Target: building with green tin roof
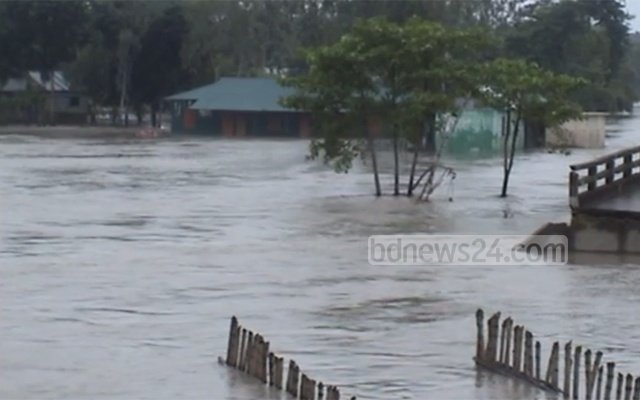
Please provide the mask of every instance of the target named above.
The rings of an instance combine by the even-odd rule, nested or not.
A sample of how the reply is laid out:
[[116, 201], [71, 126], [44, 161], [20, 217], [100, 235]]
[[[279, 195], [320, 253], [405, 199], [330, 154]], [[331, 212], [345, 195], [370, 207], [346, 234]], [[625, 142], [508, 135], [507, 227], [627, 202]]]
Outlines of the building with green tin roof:
[[[284, 108], [279, 100], [293, 93], [293, 89], [281, 85], [274, 78], [237, 78], [225, 77], [213, 83], [166, 97], [165, 101], [169, 104], [172, 116], [172, 133], [177, 134], [199, 134], [232, 137], [254, 136], [261, 137], [310, 137], [312, 131], [310, 113]], [[502, 151], [505, 116], [501, 111], [485, 107], [474, 102], [464, 108], [453, 134], [447, 140], [446, 149], [448, 153], [458, 157], [494, 156]], [[534, 141], [536, 132], [530, 132], [524, 124], [516, 147], [520, 149], [539, 146]], [[376, 136], [384, 136], [385, 128], [372, 119], [369, 127]], [[437, 135], [435, 143], [442, 143], [443, 138]]]
[[214, 83], [166, 97], [165, 100], [170, 106], [172, 118], [172, 132], [214, 135], [233, 137], [252, 136], [295, 137], [308, 137], [311, 133], [309, 113], [283, 108], [279, 103], [280, 99], [293, 93], [293, 89], [282, 86], [274, 78], [231, 78], [225, 77]]

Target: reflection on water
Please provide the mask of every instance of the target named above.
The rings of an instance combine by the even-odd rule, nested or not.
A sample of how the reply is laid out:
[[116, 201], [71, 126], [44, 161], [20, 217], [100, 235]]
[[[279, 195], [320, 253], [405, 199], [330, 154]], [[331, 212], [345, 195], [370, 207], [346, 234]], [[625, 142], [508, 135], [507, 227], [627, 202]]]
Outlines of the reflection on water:
[[0, 137], [1, 271], [0, 398], [163, 398], [249, 400], [279, 396], [216, 364], [216, 357], [225, 352], [228, 318], [235, 313], [243, 323], [267, 335], [276, 351], [297, 361], [310, 375], [344, 387], [343, 393], [371, 399], [496, 399], [545, 398], [545, 394], [503, 377], [476, 371], [471, 360], [474, 350], [474, 310], [479, 306], [508, 313], [539, 335], [545, 355], [553, 340], [575, 339], [616, 359], [625, 371], [639, 370], [640, 328], [632, 314], [640, 302], [638, 260], [587, 255], [564, 267], [469, 267], [391, 268], [367, 266], [366, 239], [371, 234], [429, 232], [528, 234], [545, 222], [567, 220], [567, 165], [634, 142], [640, 120], [626, 119], [614, 122], [607, 149], [575, 151], [569, 156], [541, 152], [522, 155], [515, 164], [509, 199], [498, 199], [501, 171], [500, 160], [448, 161], [459, 172], [454, 186], [438, 192], [430, 204], [400, 198], [371, 198], [372, 180], [364, 165], [345, 175], [337, 175], [318, 164], [305, 162], [305, 141], [233, 141], [186, 138], [154, 142], [115, 140], [50, 140], [16, 136]]

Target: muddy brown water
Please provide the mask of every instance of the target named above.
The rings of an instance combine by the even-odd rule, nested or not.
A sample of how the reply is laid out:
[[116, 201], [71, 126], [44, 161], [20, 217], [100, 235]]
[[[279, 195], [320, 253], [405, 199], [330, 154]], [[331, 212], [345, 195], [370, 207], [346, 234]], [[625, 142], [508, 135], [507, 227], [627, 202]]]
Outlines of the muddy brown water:
[[510, 198], [498, 199], [501, 172], [500, 159], [449, 161], [459, 172], [453, 188], [443, 187], [428, 204], [398, 198], [372, 198], [372, 178], [361, 164], [348, 174], [338, 176], [318, 163], [305, 162], [306, 141], [250, 140], [236, 141], [201, 138], [176, 138], [153, 141], [114, 139], [50, 139], [8, 134], [0, 137], [0, 399], [195, 399], [248, 400], [277, 397], [259, 385], [215, 363], [218, 355], [224, 355], [229, 316], [236, 314], [244, 325], [264, 334], [278, 353], [295, 360], [314, 378], [339, 385], [343, 393], [365, 399], [496, 399], [545, 398], [545, 394], [504, 378], [476, 371], [471, 359], [474, 351], [474, 311], [479, 306], [511, 315], [541, 338], [545, 355], [552, 340], [572, 339], [602, 351], [628, 372], [640, 373], [640, 324], [634, 316], [640, 304], [640, 269], [634, 260], [584, 257], [565, 267], [374, 267], [367, 265], [366, 240], [369, 235], [387, 233], [529, 233], [545, 222], [568, 220], [567, 181], [568, 164], [639, 142], [640, 124], [638, 117], [611, 121], [606, 149], [575, 151], [569, 156], [540, 152], [521, 155], [515, 163]]

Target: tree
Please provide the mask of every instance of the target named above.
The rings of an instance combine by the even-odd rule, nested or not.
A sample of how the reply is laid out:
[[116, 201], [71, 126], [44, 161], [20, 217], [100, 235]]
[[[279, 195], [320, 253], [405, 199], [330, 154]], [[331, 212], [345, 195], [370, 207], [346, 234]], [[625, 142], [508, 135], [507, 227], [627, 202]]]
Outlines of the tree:
[[[439, 161], [449, 133], [443, 124], [437, 124], [448, 116], [460, 116], [461, 100], [471, 97], [478, 85], [478, 66], [481, 62], [483, 55], [492, 45], [492, 39], [485, 31], [477, 29], [464, 30], [447, 28], [437, 23], [428, 22], [418, 18], [411, 18], [404, 26], [403, 54], [399, 57], [401, 77], [401, 86], [406, 89], [402, 95], [407, 101], [402, 106], [402, 114], [405, 136], [413, 148], [413, 155], [406, 195], [411, 196], [422, 179], [427, 175], [421, 197], [426, 199], [436, 187], [434, 179], [438, 169]], [[416, 168], [422, 148], [434, 156], [433, 160], [416, 181]], [[436, 148], [436, 133], [440, 133], [442, 140], [440, 147]]]
[[[348, 170], [354, 157], [363, 156], [363, 148], [371, 154], [377, 195], [381, 194], [377, 166], [375, 143], [382, 136], [375, 136], [368, 128], [368, 123], [374, 118], [380, 120], [386, 137], [391, 141], [393, 149], [394, 196], [400, 194], [399, 142], [402, 138], [414, 146], [414, 155], [406, 194], [411, 197], [415, 188], [426, 175], [425, 186], [432, 191], [436, 186], [434, 176], [439, 167], [433, 166], [415, 180], [417, 162], [425, 135], [423, 127], [428, 125], [430, 134], [435, 135], [436, 117], [442, 114], [454, 114], [458, 107], [458, 97], [468, 96], [474, 87], [474, 54], [486, 45], [487, 37], [482, 32], [448, 29], [436, 23], [414, 18], [400, 25], [379, 18], [357, 22], [351, 32], [332, 45], [306, 51], [306, 61], [309, 66], [309, 73], [289, 80], [289, 84], [297, 89], [298, 94], [289, 98], [285, 104], [312, 112], [321, 138], [313, 142], [311, 156], [315, 158], [321, 154], [339, 170]], [[367, 146], [357, 146], [358, 140], [366, 140]]]
[[535, 64], [521, 60], [497, 59], [486, 66], [483, 79], [485, 83], [482, 91], [484, 101], [489, 105], [499, 110], [504, 110], [506, 120], [503, 139], [503, 181], [500, 197], [507, 197], [508, 186], [510, 174], [513, 166], [518, 137], [523, 120], [529, 119], [543, 122], [546, 126], [552, 126], [580, 116], [580, 107], [570, 99], [571, 91], [576, 89], [584, 81], [565, 75], [558, 75], [543, 69]]
[[556, 2], [542, 1], [534, 4], [529, 10], [527, 17], [514, 25], [506, 36], [506, 52], [508, 56], [526, 59], [554, 72], [583, 78], [590, 82], [574, 93], [574, 98], [583, 108], [593, 111], [614, 111], [630, 110], [636, 96], [621, 90], [619, 83], [623, 64], [629, 49], [629, 15], [625, 13], [623, 3], [618, 0], [594, 0], [590, 1], [566, 1]]
[[152, 22], [140, 41], [140, 50], [136, 56], [132, 66], [132, 101], [138, 105], [145, 103], [151, 106], [152, 127], [157, 125], [156, 115], [161, 97], [167, 95], [181, 87], [189, 80], [182, 66], [181, 55], [181, 47], [188, 32], [188, 26], [181, 9], [177, 6], [168, 9], [158, 18]]
[[[310, 68], [306, 74], [287, 79], [284, 83], [296, 88], [297, 93], [283, 100], [285, 106], [312, 112], [315, 132], [321, 138], [312, 140], [309, 156], [314, 159], [322, 155], [325, 163], [332, 164], [336, 172], [346, 172], [351, 168], [353, 160], [358, 157], [364, 157], [366, 150], [370, 153], [373, 169], [376, 196], [382, 195], [373, 133], [368, 129], [368, 120], [377, 112], [377, 91], [376, 84], [369, 75], [361, 73], [365, 68], [364, 61], [354, 50], [355, 41], [344, 38], [332, 46], [325, 46], [305, 51], [304, 57]], [[366, 140], [368, 146], [362, 146], [362, 140]]]
[[[86, 3], [79, 1], [68, 1], [64, 2], [50, 1], [42, 1], [34, 2], [13, 0], [2, 4], [2, 14], [4, 26], [0, 34], [2, 41], [7, 48], [9, 54], [3, 54], [3, 58], [9, 55], [13, 57], [0, 68], [12, 75], [23, 73], [27, 70], [34, 70], [40, 73], [44, 81], [48, 81], [50, 85], [50, 90], [53, 94], [53, 75], [62, 63], [73, 60], [77, 49], [85, 39]], [[53, 100], [50, 100], [50, 122], [53, 122]]]

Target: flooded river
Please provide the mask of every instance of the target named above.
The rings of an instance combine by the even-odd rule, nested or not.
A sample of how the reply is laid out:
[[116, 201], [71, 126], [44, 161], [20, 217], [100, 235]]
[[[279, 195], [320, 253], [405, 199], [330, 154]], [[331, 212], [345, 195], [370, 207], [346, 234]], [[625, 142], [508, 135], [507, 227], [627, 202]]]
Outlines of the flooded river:
[[365, 399], [500, 399], [543, 398], [541, 394], [504, 378], [476, 372], [473, 363], [476, 307], [511, 315], [539, 335], [546, 355], [552, 340], [574, 339], [604, 352], [627, 372], [640, 372], [640, 323], [633, 315], [640, 303], [640, 267], [624, 261], [588, 259], [563, 267], [372, 267], [367, 264], [366, 239], [371, 234], [426, 232], [485, 233], [529, 233], [547, 221], [568, 221], [567, 180], [569, 163], [640, 142], [640, 119], [627, 118], [612, 123], [606, 149], [576, 151], [569, 156], [540, 152], [521, 156], [515, 164], [509, 199], [498, 199], [501, 173], [500, 159], [452, 162], [458, 173], [454, 188], [443, 187], [429, 204], [398, 198], [372, 198], [372, 178], [362, 165], [347, 175], [337, 175], [318, 164], [304, 161], [307, 145], [304, 141], [228, 140], [192, 138], [152, 141], [49, 139], [20, 136], [0, 136], [0, 399], [198, 399], [247, 400], [273, 398], [264, 388], [215, 363], [217, 356], [225, 353], [229, 316], [236, 314], [242, 323], [266, 335], [275, 351], [297, 361], [310, 376], [341, 386], [343, 394]]

